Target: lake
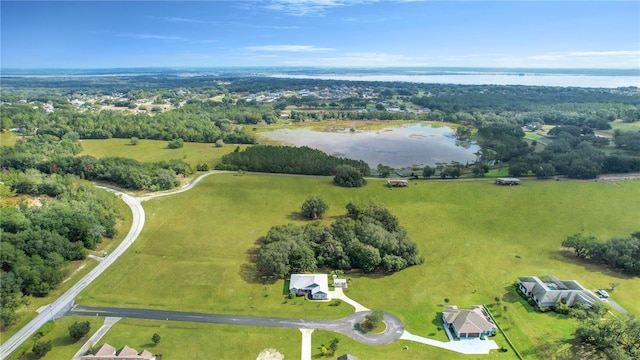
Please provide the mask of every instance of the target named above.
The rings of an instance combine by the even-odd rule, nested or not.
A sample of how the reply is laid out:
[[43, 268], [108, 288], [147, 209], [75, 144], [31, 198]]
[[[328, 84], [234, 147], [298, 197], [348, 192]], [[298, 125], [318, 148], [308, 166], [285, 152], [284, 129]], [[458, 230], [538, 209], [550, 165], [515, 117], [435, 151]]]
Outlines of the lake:
[[481, 149], [478, 145], [456, 140], [452, 135], [454, 130], [446, 126], [432, 126], [428, 124], [415, 123], [406, 126], [392, 127], [379, 130], [365, 131], [357, 130], [353, 133], [347, 128], [338, 129], [332, 128], [325, 131], [314, 131], [310, 129], [281, 129], [261, 134], [266, 138], [297, 146], [306, 146], [320, 150], [328, 154], [340, 157], [345, 157], [364, 161], [374, 168], [380, 163], [397, 169], [412, 166], [422, 166], [455, 161], [462, 163], [473, 162], [477, 159], [476, 153]]
[[503, 73], [496, 73], [492, 74], [484, 73], [429, 74], [429, 75], [418, 74], [373, 74], [274, 74], [268, 76], [283, 78], [327, 80], [361, 81], [406, 82], [436, 84], [485, 85], [516, 85], [539, 86], [574, 87], [599, 88], [613, 88], [635, 86], [640, 86], [640, 78], [636, 76], [602, 76], [579, 74]]

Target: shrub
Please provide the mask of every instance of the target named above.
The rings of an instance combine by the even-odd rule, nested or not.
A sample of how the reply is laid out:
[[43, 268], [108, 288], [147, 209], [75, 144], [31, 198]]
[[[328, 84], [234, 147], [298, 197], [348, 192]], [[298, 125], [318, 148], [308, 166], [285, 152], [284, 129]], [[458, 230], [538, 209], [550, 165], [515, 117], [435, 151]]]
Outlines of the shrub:
[[88, 334], [91, 328], [89, 321], [86, 321], [82, 322], [75, 322], [68, 328], [69, 332], [69, 335], [73, 338], [77, 340]]
[[48, 352], [52, 349], [52, 344], [50, 340], [48, 341], [39, 341], [35, 342], [33, 346], [32, 351], [37, 358], [42, 358]]
[[184, 142], [183, 139], [179, 138], [171, 141], [169, 141], [168, 146], [169, 149], [174, 149], [181, 148], [184, 146]]
[[309, 196], [304, 202], [301, 209], [302, 211], [302, 215], [306, 218], [315, 220], [323, 218], [325, 213], [329, 208], [327, 204], [322, 197], [318, 196]]

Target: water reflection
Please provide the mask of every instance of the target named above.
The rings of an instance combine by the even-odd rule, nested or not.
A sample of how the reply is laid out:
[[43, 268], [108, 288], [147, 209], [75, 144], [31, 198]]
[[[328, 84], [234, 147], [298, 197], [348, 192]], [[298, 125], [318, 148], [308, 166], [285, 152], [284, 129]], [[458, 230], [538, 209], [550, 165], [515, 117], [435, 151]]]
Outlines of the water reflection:
[[365, 161], [374, 169], [379, 163], [396, 168], [411, 166], [435, 165], [437, 163], [447, 163], [454, 161], [464, 163], [476, 161], [476, 153], [481, 149], [475, 143], [460, 141], [453, 137], [453, 129], [445, 126], [434, 127], [428, 124], [417, 123], [404, 126], [387, 128], [374, 131], [352, 131], [348, 128], [332, 129], [323, 132], [306, 129], [282, 129], [262, 134], [266, 138], [297, 146], [306, 146], [318, 149], [335, 156], [346, 157]]

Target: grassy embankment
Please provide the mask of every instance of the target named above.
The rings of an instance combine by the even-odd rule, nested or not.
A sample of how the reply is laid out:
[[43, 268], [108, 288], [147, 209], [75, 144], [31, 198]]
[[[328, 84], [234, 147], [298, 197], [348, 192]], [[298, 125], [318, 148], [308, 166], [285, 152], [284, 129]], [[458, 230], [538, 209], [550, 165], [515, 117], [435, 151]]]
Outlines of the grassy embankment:
[[[305, 223], [297, 218], [299, 207], [308, 195], [321, 194], [331, 206], [326, 222], [345, 213], [344, 206], [350, 201], [380, 201], [396, 214], [425, 257], [425, 263], [391, 275], [350, 273], [348, 295], [370, 308], [385, 310], [399, 317], [413, 334], [443, 339], [438, 318], [445, 303], [466, 306], [483, 303], [491, 306], [498, 321], [525, 357], [542, 358], [568, 347], [564, 340], [572, 337], [575, 321], [550, 313], [537, 313], [512, 290], [518, 276], [554, 275], [562, 279], [574, 279], [590, 289], [606, 288], [610, 282], [621, 282], [611, 296], [633, 314], [640, 314], [640, 305], [635, 298], [640, 281], [592, 264], [580, 262], [558, 248], [566, 236], [579, 232], [600, 237], [625, 236], [638, 229], [640, 182], [601, 183], [590, 181], [525, 181], [519, 187], [499, 187], [488, 181], [415, 181], [406, 189], [387, 189], [380, 181], [372, 181], [366, 188], [346, 189], [332, 186], [329, 178], [312, 178], [225, 174], [209, 177], [191, 192], [145, 202], [148, 224], [133, 248], [78, 298], [80, 304], [188, 310], [215, 313], [307, 318], [339, 318], [352, 311], [346, 303], [333, 308], [324, 303], [305, 303], [298, 299], [285, 301], [283, 280], [272, 283], [254, 277], [250, 260], [257, 241], [273, 225], [292, 222]], [[399, 343], [380, 348], [368, 348], [342, 337], [342, 344], [351, 343], [358, 355], [385, 359], [384, 351], [402, 351]], [[423, 356], [456, 358], [456, 354], [415, 343], [410, 348]], [[220, 344], [215, 327], [211, 325], [209, 342], [201, 346], [214, 352]], [[224, 338], [224, 344], [243, 348], [247, 343], [242, 337]], [[314, 337], [314, 350], [325, 339], [325, 334]], [[258, 334], [272, 334], [272, 329], [255, 329]], [[122, 288], [133, 289], [124, 297], [120, 295]], [[506, 346], [504, 340], [497, 336], [498, 344]], [[500, 356], [513, 357], [512, 352]]]

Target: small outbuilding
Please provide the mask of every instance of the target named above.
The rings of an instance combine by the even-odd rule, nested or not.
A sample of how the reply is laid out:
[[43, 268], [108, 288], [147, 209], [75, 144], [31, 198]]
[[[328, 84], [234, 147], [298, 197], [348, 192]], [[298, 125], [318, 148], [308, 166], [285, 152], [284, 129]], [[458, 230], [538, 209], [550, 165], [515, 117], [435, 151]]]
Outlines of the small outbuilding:
[[346, 288], [348, 287], [347, 282], [347, 280], [342, 278], [334, 278], [333, 281], [333, 286], [336, 288]]
[[387, 182], [387, 186], [392, 187], [404, 187], [408, 186], [409, 181], [405, 179], [388, 179]]
[[516, 178], [498, 178], [495, 180], [495, 184], [500, 185], [519, 185], [520, 183], [520, 179]]

